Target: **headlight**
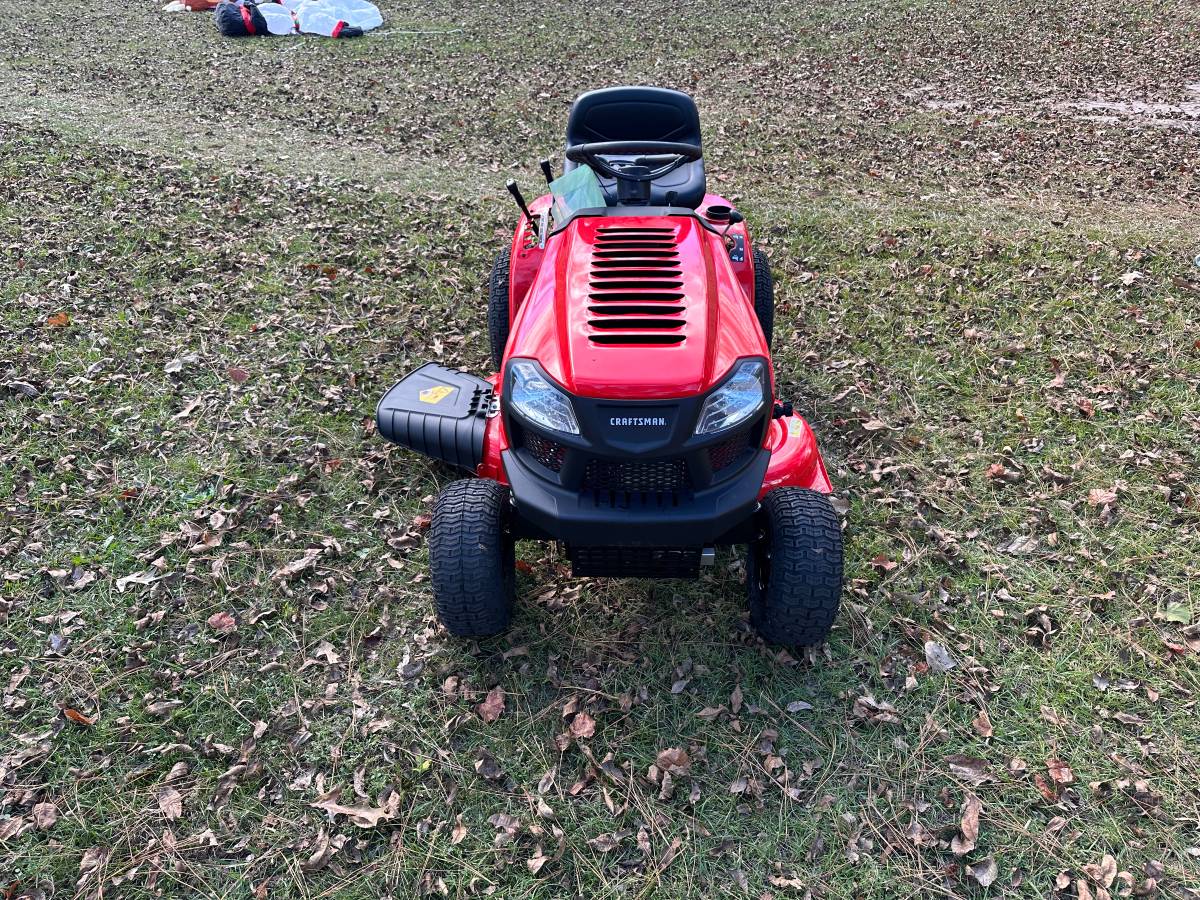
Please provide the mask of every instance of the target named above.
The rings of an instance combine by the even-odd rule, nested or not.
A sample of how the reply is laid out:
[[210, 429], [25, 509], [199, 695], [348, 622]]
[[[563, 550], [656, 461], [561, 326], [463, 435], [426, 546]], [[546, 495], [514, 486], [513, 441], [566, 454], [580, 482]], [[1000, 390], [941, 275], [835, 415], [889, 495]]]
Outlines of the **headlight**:
[[765, 370], [762, 362], [747, 360], [737, 365], [731, 378], [705, 401], [695, 431], [697, 435], [713, 434], [732, 427], [749, 419], [763, 407]]
[[569, 434], [579, 434], [579, 428], [570, 401], [532, 362], [517, 361], [510, 364], [511, 382], [508, 400], [527, 419], [548, 429]]

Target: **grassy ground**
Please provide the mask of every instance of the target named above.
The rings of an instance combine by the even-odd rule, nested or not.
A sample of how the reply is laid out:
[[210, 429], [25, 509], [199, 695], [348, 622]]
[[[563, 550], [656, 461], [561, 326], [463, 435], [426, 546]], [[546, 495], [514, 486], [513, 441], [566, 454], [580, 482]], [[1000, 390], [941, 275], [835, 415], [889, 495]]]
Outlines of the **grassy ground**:
[[[389, 32], [358, 42], [219, 40], [206, 16], [161, 16], [153, 3], [95, 19], [72, 0], [17, 14], [0, 59], [0, 794], [0, 882], [11, 896], [414, 897], [984, 897], [1200, 896], [1199, 542], [1200, 337], [1196, 13], [1189, 3], [912, 3], [770, 4], [760, 10], [651, 2], [623, 11], [525, 5], [384, 4]], [[521, 545], [521, 610], [509, 636], [478, 644], [449, 640], [432, 621], [421, 516], [449, 473], [372, 435], [372, 405], [389, 381], [426, 358], [484, 369], [482, 280], [513, 219], [500, 185], [514, 171], [531, 188], [537, 159], [558, 147], [567, 101], [581, 88], [626, 81], [679, 85], [700, 99], [713, 185], [737, 199], [775, 263], [779, 381], [817, 428], [847, 510], [848, 595], [829, 647], [802, 660], [763, 645], [748, 631], [734, 552], [699, 584], [575, 581], [550, 547]], [[946, 648], [954, 668], [929, 667], [926, 643]], [[489, 693], [505, 707], [491, 723], [478, 712]]]

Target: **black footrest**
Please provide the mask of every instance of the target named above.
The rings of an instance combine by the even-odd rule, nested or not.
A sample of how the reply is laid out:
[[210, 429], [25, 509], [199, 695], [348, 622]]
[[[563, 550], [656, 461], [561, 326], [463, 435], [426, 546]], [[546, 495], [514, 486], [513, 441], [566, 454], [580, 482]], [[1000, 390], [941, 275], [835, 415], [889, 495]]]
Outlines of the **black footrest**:
[[379, 433], [388, 440], [434, 458], [474, 472], [481, 461], [487, 418], [493, 395], [492, 385], [480, 378], [433, 363], [427, 363], [398, 381], [382, 398], [377, 408], [376, 416]]

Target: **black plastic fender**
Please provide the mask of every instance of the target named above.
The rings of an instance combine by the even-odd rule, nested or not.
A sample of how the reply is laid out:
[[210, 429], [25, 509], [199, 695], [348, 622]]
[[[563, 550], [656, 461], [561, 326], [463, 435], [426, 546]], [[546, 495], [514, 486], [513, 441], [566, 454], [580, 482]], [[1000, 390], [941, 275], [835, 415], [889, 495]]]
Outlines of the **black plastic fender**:
[[387, 440], [473, 473], [482, 460], [484, 437], [494, 395], [492, 385], [483, 379], [433, 363], [426, 363], [396, 382], [380, 400], [376, 412], [378, 431]]

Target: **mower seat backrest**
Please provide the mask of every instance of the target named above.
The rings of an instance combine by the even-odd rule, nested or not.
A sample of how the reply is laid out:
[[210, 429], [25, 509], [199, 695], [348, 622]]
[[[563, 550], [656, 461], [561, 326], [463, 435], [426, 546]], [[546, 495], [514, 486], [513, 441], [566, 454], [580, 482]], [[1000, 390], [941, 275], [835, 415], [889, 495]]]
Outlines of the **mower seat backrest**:
[[[686, 143], [701, 147], [700, 121], [697, 107], [691, 97], [679, 91], [655, 87], [629, 86], [600, 89], [582, 94], [574, 101], [568, 118], [566, 140], [567, 145], [623, 140], [647, 140]], [[673, 205], [696, 209], [703, 200], [706, 190], [703, 160], [695, 160], [651, 183], [651, 205], [667, 205], [667, 193], [674, 191], [677, 195]], [[613, 180], [599, 176], [611, 203], [617, 198]], [[580, 165], [567, 160], [563, 166], [567, 172]]]

